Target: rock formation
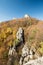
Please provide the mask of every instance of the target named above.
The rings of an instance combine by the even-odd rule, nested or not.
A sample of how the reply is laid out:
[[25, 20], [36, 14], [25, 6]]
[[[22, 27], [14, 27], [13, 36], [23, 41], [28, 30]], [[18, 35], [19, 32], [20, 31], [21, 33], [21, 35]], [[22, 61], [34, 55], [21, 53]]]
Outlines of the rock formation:
[[[17, 60], [18, 54], [17, 56], [16, 48], [14, 44], [16, 44], [15, 42], [12, 47], [11, 45], [9, 50], [8, 57], [8, 61], [7, 65], [13, 65], [14, 59], [15, 57]], [[22, 28], [20, 27], [18, 31], [17, 32], [16, 36], [17, 40], [21, 41], [20, 42], [20, 45], [23, 41], [24, 43], [24, 32]]]
[[20, 63], [19, 61], [20, 65], [22, 65], [23, 64], [24, 58], [28, 55], [29, 51], [27, 46], [25, 44], [22, 50], [22, 55], [20, 59]]
[[[40, 58], [39, 59], [35, 60], [32, 60], [37, 57], [38, 58], [39, 56], [38, 53], [36, 53], [36, 49], [31, 46], [30, 48], [27, 43], [28, 43], [27, 41], [24, 45], [24, 48], [23, 46], [22, 51], [19, 62], [20, 65], [38, 65], [39, 64], [40, 65], [41, 62], [42, 64], [42, 60], [40, 60]], [[8, 61], [7, 65], [15, 65], [13, 64], [14, 62], [15, 57], [18, 62], [18, 56], [15, 45], [14, 45], [10, 47], [8, 55]], [[17, 32], [16, 36], [17, 40], [21, 41], [20, 42], [19, 44], [23, 43], [24, 41], [24, 32], [22, 28], [20, 27], [18, 31]], [[38, 62], [40, 61], [40, 63]], [[42, 58], [43, 60], [43, 57]], [[37, 56], [37, 55], [38, 55], [38, 56]]]
[[40, 58], [33, 60], [31, 60], [24, 64], [22, 65], [43, 65], [43, 57], [40, 57]]
[[17, 57], [17, 53], [14, 47], [10, 47], [8, 55], [8, 61], [7, 65], [13, 65], [15, 57], [16, 59]]
[[[30, 47], [30, 49], [27, 44], [28, 43], [26, 43], [23, 48], [22, 51], [22, 56], [21, 56], [19, 64], [21, 65], [25, 65], [27, 63], [31, 60], [34, 60], [32, 59], [36, 58], [37, 55], [37, 59], [38, 58], [37, 54], [39, 53], [37, 53], [35, 57], [35, 53], [36, 50], [35, 49]], [[27, 65], [28, 65], [29, 64], [27, 64]]]
[[19, 41], [24, 42], [24, 30], [20, 27], [18, 31], [17, 32], [16, 37]]

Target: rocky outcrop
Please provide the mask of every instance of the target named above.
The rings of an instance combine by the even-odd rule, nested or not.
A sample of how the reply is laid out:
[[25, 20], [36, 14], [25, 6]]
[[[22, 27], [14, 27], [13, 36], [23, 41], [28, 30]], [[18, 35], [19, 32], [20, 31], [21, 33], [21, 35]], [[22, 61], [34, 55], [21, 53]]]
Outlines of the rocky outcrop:
[[29, 51], [27, 45], [24, 45], [23, 49], [22, 50], [22, 56], [21, 56], [19, 64], [22, 65], [24, 61], [24, 58], [28, 55]]
[[[19, 64], [21, 65], [25, 65], [27, 63], [31, 60], [35, 59], [39, 57], [40, 57], [38, 53], [36, 53], [36, 49], [34, 48], [29, 47], [31, 48], [29, 48], [27, 43], [26, 43], [23, 48], [22, 51], [22, 56], [21, 56]], [[37, 55], [38, 55], [38, 56], [37, 57]], [[27, 65], [28, 65], [29, 64], [27, 64]]]
[[[8, 61], [7, 65], [14, 65], [13, 62], [14, 64], [14, 60], [15, 58], [18, 62], [18, 57], [15, 44], [16, 44], [16, 42], [12, 45], [14, 46], [10, 46], [8, 56]], [[18, 41], [19, 39], [19, 44], [23, 43], [24, 41], [24, 30], [20, 27], [18, 31], [17, 32], [16, 37]], [[18, 42], [17, 41], [17, 43], [18, 43]]]
[[20, 27], [17, 32], [16, 37], [19, 41], [24, 42], [24, 30]]
[[24, 64], [22, 65], [43, 65], [43, 57], [40, 57], [40, 58], [33, 60], [31, 60]]
[[[21, 59], [18, 61], [18, 54], [17, 54], [17, 49], [16, 48], [17, 46], [14, 45], [10, 47], [10, 49], [9, 49], [9, 53], [8, 53], [8, 62], [7, 65], [14, 65], [13, 63], [14, 63], [14, 61], [16, 61], [17, 60], [17, 62], [19, 62], [20, 65], [43, 65], [43, 61], [42, 61], [43, 60], [43, 57], [39, 58], [38, 57], [40, 57], [38, 53], [36, 53], [36, 50], [35, 47], [34, 48], [32, 46], [28, 46], [28, 42], [27, 42], [24, 44], [24, 47], [22, 48], [22, 53], [21, 53], [21, 56], [19, 57]], [[21, 41], [19, 43], [21, 45], [22, 43], [24, 43], [24, 32], [23, 29], [20, 27], [19, 30], [17, 31], [16, 38], [17, 38], [17, 40]], [[33, 59], [36, 59], [36, 60], [33, 60]], [[17, 59], [15, 60], [15, 59]], [[37, 59], [36, 58], [37, 58]], [[15, 64], [16, 65], [16, 64]], [[17, 65], [18, 65], [18, 64]]]
[[18, 56], [16, 51], [14, 47], [13, 47], [9, 49], [8, 57], [8, 61], [7, 65], [15, 65], [13, 64], [15, 59], [15, 58], [19, 57]]

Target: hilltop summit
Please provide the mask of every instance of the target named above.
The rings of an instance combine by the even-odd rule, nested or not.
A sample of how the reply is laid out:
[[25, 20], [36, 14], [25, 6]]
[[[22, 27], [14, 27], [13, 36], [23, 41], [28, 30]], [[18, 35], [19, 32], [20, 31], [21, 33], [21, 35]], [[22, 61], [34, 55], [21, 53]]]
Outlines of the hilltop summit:
[[26, 15], [25, 13], [24, 18], [30, 18], [30, 17], [27, 13]]

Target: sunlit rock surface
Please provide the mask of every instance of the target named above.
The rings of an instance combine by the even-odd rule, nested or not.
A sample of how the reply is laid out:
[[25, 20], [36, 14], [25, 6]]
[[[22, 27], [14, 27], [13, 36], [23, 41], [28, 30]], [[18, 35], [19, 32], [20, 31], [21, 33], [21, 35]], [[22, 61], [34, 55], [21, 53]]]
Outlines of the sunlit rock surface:
[[22, 42], [23, 42], [23, 40], [24, 32], [22, 28], [20, 27], [17, 32], [16, 37], [16, 38]]
[[[19, 64], [22, 65], [26, 65], [26, 63], [30, 62], [30, 60], [36, 59], [36, 57], [38, 53], [37, 53], [35, 57], [35, 51], [32, 51], [35, 49], [29, 48], [27, 44], [25, 44], [22, 50], [22, 56], [21, 56]], [[40, 59], [39, 57], [41, 56], [38, 56], [37, 59], [39, 58]], [[34, 52], [34, 53], [33, 54], [33, 52]], [[40, 60], [39, 59], [39, 61], [40, 61]], [[28, 64], [27, 63], [27, 65], [28, 65]], [[37, 64], [36, 63], [36, 65], [37, 65]]]
[[33, 60], [31, 60], [24, 64], [22, 65], [43, 65], [43, 57], [40, 57], [40, 58]]

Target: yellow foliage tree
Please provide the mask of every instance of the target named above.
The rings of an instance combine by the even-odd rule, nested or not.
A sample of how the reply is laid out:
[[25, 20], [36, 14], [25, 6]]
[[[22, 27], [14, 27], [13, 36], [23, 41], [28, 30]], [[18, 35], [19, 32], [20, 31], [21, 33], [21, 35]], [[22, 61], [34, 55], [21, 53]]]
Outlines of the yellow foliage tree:
[[8, 43], [8, 47], [9, 46], [13, 45], [13, 43], [11, 39]]
[[6, 31], [6, 33], [11, 34], [13, 32], [11, 28], [9, 26]]

